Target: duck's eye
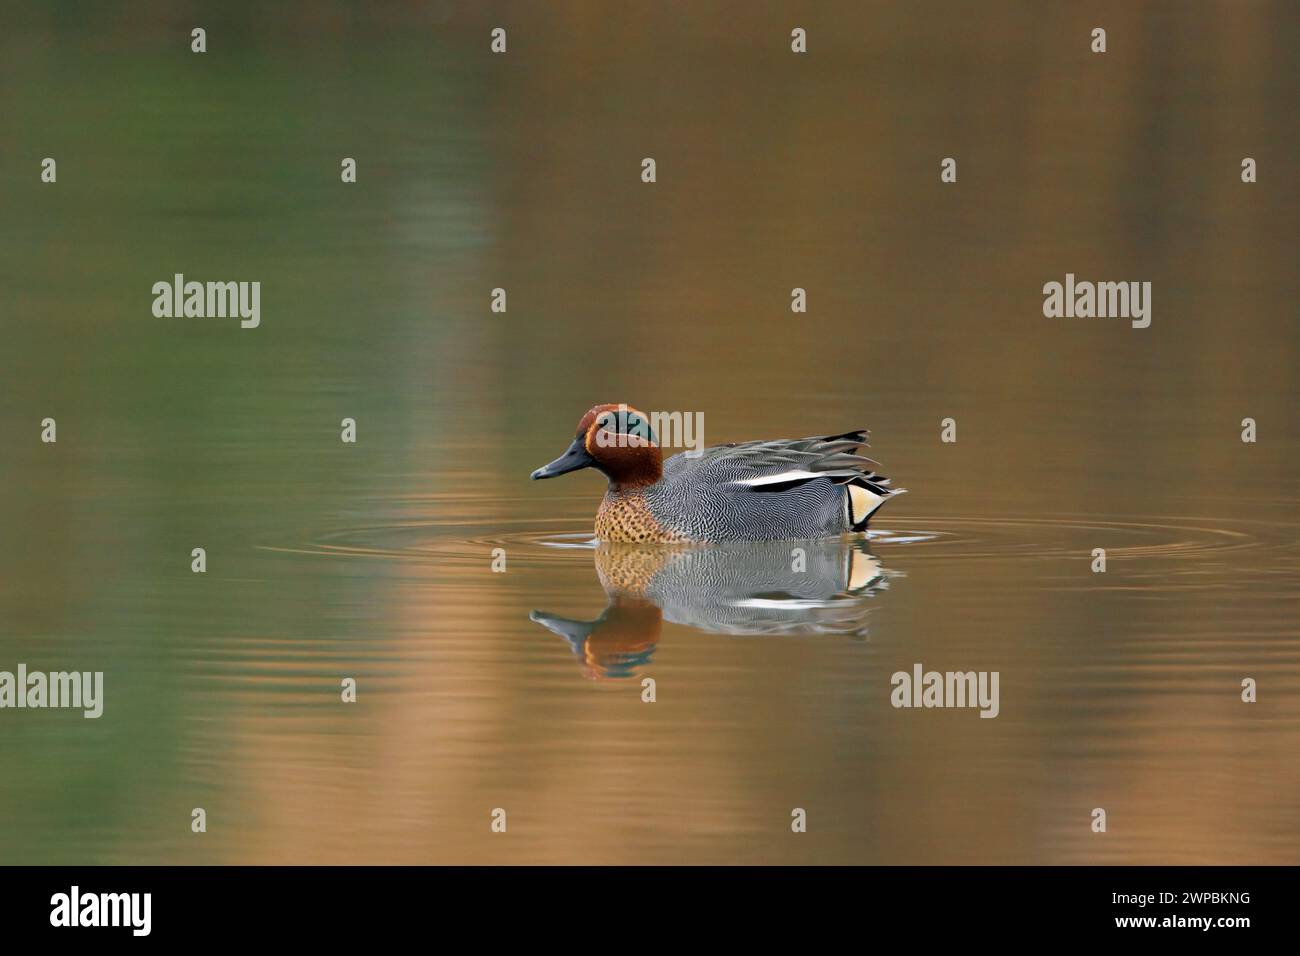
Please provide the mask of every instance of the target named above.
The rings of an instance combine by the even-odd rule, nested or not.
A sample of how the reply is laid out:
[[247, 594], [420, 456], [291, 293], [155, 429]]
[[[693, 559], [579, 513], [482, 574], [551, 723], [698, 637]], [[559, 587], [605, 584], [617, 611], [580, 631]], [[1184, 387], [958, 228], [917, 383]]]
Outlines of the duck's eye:
[[610, 429], [612, 424], [612, 417], [607, 414], [597, 420], [597, 427], [604, 429]]

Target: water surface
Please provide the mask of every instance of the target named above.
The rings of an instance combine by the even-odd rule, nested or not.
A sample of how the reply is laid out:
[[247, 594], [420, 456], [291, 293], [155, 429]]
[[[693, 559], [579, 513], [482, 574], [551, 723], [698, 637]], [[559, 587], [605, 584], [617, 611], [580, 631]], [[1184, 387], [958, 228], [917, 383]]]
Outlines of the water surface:
[[[1017, 5], [695, 5], [672, 14], [646, 2], [610, 14], [596, 5], [327, 7], [310, 15], [230, 6], [209, 19], [209, 54], [187, 53], [191, 15], [161, 4], [9, 12], [0, 37], [1, 286], [0, 666], [105, 671], [106, 714], [0, 711], [0, 861], [80, 863], [405, 862], [1295, 863], [1300, 852], [1300, 583], [1295, 236], [1296, 23], [1284, 5], [1165, 4], [1028, 12]], [[703, 413], [709, 443], [872, 429], [873, 454], [909, 493], [880, 512], [870, 541], [812, 544], [806, 578], [788, 580], [779, 550], [611, 555], [588, 544], [601, 483], [591, 472], [530, 484], [527, 474], [563, 449], [584, 409], [604, 401]], [[1065, 275], [1154, 282], [1152, 327], [1043, 318], [1041, 287]], [[174, 275], [262, 281], [262, 325], [152, 318], [150, 285]], [[891, 708], [891, 673], [925, 668], [1000, 671], [1001, 714]], [[1111, 52], [1093, 58], [1084, 39], [1097, 16], [1110, 28]], [[499, 20], [510, 26], [510, 54], [493, 58], [485, 40]], [[792, 22], [809, 29], [810, 55], [787, 53]], [[959, 157], [959, 183], [939, 185], [939, 158]], [[58, 157], [58, 185], [38, 183], [39, 159]], [[1239, 182], [1243, 155], [1260, 160], [1260, 183]], [[358, 158], [359, 182], [339, 183], [340, 157]], [[642, 157], [657, 157], [659, 182], [639, 182]], [[809, 313], [789, 312], [793, 287], [808, 289]], [[58, 443], [39, 443], [44, 417], [58, 419]], [[494, 287], [508, 289], [508, 313], [488, 311]], [[190, 833], [192, 808], [207, 809], [208, 833]], [[338, 440], [343, 417], [358, 421], [356, 445]], [[1108, 833], [1090, 832], [1092, 808], [1108, 810]], [[1242, 678], [1258, 681], [1258, 703], [1240, 702]], [[357, 703], [340, 702], [342, 678], [358, 680]], [[190, 549], [202, 546], [208, 573], [190, 573]], [[790, 832], [794, 807], [808, 811], [808, 833]], [[1258, 443], [1239, 440], [1246, 416], [1259, 422]], [[507, 834], [488, 828], [496, 807], [508, 811]], [[938, 440], [946, 417], [957, 420], [957, 443]]]

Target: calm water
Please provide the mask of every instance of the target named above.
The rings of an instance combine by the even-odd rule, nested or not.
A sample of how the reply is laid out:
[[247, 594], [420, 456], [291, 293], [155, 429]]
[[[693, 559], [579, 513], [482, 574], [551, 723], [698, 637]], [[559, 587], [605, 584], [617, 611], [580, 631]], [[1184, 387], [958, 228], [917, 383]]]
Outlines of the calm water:
[[[192, 16], [165, 4], [5, 13], [0, 36], [0, 435], [0, 668], [104, 670], [107, 702], [98, 722], [64, 711], [0, 711], [0, 862], [610, 862], [1295, 863], [1300, 856], [1300, 531], [1296, 221], [1297, 23], [1284, 4], [1115, 6], [1096, 11], [867, 6], [631, 5], [614, 21], [595, 5], [558, 3], [483, 11], [410, 3], [374, 19], [343, 3], [311, 15], [232, 9], [207, 21], [209, 53], [188, 53]], [[883, 508], [870, 541], [810, 545], [808, 574], [791, 582], [787, 547], [671, 552], [589, 546], [601, 481], [591, 472], [530, 484], [527, 473], [564, 449], [583, 410], [601, 401], [704, 413], [708, 443], [872, 428], [874, 454], [910, 493]], [[174, 275], [262, 282], [262, 325], [151, 316], [151, 285]], [[1000, 715], [890, 707], [890, 674], [919, 662], [932, 669], [1000, 671]], [[1153, 323], [1043, 318], [1041, 287], [1064, 276], [1153, 282]], [[1087, 52], [1094, 18], [1109, 27], [1110, 53]], [[809, 29], [809, 56], [787, 52], [791, 25]], [[488, 53], [489, 28], [509, 27], [509, 55]], [[958, 184], [937, 182], [941, 157], [958, 157]], [[1239, 182], [1241, 157], [1259, 160], [1259, 183]], [[38, 182], [42, 157], [58, 159], [58, 184]], [[359, 182], [339, 183], [341, 157], [357, 158]], [[808, 315], [789, 312], [792, 287], [808, 289]], [[638, 181], [643, 156], [658, 159], [658, 183]], [[358, 680], [358, 703], [340, 703], [341, 678]], [[207, 549], [208, 573], [190, 573], [191, 548]], [[357, 444], [338, 440], [342, 417], [357, 419]], [[1108, 833], [1089, 832], [1092, 808], [1108, 810]], [[1240, 702], [1241, 678], [1258, 680], [1258, 703]], [[191, 808], [207, 810], [208, 833], [190, 833]], [[808, 811], [808, 833], [789, 832], [793, 807]], [[487, 309], [496, 286], [508, 289], [507, 314]], [[1108, 572], [1090, 573], [1092, 548], [1107, 549]], [[1259, 422], [1258, 443], [1239, 441], [1245, 416]], [[39, 442], [44, 417], [57, 419], [57, 444]], [[938, 441], [944, 417], [957, 419], [957, 443]], [[496, 807], [508, 811], [507, 834], [488, 829]], [[656, 679], [657, 702], [641, 702], [641, 678]]]

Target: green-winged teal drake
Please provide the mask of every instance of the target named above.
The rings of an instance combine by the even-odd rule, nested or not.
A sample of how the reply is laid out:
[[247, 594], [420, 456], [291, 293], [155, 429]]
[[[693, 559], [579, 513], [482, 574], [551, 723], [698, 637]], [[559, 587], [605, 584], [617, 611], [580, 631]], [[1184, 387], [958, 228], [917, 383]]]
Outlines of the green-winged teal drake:
[[606, 475], [610, 484], [596, 516], [595, 535], [606, 541], [659, 542], [806, 539], [864, 531], [871, 516], [887, 498], [904, 490], [889, 488], [889, 480], [875, 472], [876, 462], [853, 453], [867, 442], [865, 430], [820, 437], [752, 441], [680, 453], [664, 461], [647, 415], [625, 405], [604, 404], [593, 407], [580, 419], [574, 440], [562, 456], [532, 473], [532, 479], [549, 478], [592, 466]]

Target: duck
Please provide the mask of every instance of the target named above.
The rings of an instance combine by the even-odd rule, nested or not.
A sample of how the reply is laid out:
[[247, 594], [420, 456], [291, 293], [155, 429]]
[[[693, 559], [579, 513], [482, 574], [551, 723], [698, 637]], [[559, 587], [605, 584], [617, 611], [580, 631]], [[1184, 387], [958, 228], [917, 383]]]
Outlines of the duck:
[[875, 470], [879, 464], [854, 452], [868, 444], [866, 429], [808, 438], [763, 440], [727, 444], [679, 453], [664, 459], [648, 415], [622, 403], [594, 405], [579, 421], [573, 441], [561, 456], [530, 473], [533, 480], [547, 479], [592, 467], [607, 477], [608, 486], [595, 518], [596, 537], [609, 542], [666, 543], [813, 539], [866, 531], [870, 518], [888, 498], [904, 492]]

